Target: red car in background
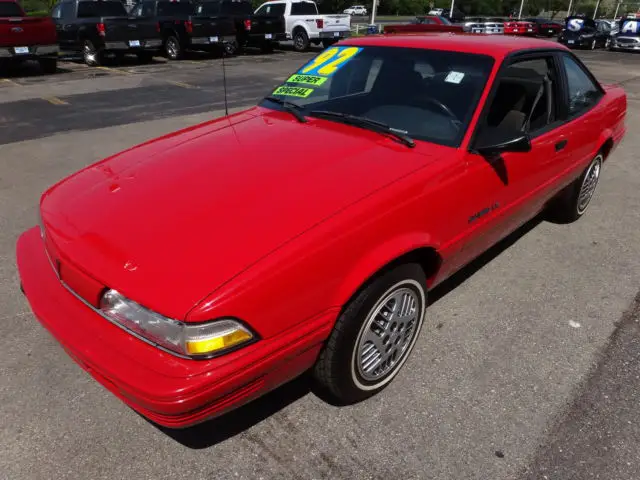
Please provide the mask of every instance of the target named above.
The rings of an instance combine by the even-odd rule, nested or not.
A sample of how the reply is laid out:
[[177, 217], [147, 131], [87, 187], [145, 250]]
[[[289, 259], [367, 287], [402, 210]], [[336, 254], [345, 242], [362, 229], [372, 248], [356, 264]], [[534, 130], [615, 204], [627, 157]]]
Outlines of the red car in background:
[[529, 18], [525, 20], [534, 24], [537, 26], [537, 33], [539, 36], [552, 37], [559, 35], [563, 28], [564, 28], [563, 24], [549, 20], [545, 19], [537, 18]]
[[27, 16], [19, 3], [13, 0], [0, 0], [0, 69], [11, 63], [18, 63], [28, 60], [37, 60], [45, 73], [54, 73], [57, 69], [57, 62], [59, 50], [55, 25], [50, 17]]
[[150, 420], [169, 427], [185, 427], [224, 413], [311, 369], [317, 382], [341, 404], [356, 403], [387, 387], [408, 359], [424, 323], [429, 291], [504, 237], [541, 212], [558, 223], [573, 222], [583, 216], [595, 192], [604, 164], [625, 135], [626, 95], [621, 86], [600, 84], [570, 49], [547, 40], [427, 33], [420, 35], [382, 35], [348, 39], [330, 47], [305, 64], [253, 108], [158, 138], [91, 165], [50, 187], [40, 199], [40, 224], [21, 234], [17, 244], [17, 261], [22, 287], [36, 317], [64, 347], [71, 357], [111, 392]]
[[442, 16], [432, 15], [434, 16], [418, 16], [408, 24], [384, 25], [383, 29], [383, 33], [407, 33], [430, 32], [463, 32], [463, 25], [455, 25], [446, 18]]
[[509, 20], [504, 23], [504, 35], [511, 35], [536, 36], [539, 30], [537, 24], [533, 22], [529, 21], [521, 20]]

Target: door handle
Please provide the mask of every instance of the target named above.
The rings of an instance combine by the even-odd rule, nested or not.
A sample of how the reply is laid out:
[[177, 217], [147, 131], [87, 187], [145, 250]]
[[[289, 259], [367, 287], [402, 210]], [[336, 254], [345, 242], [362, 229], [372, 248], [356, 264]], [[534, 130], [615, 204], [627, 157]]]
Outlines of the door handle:
[[563, 139], [555, 144], [555, 148], [556, 152], [561, 150], [565, 148], [568, 142], [568, 140], [567, 139]]

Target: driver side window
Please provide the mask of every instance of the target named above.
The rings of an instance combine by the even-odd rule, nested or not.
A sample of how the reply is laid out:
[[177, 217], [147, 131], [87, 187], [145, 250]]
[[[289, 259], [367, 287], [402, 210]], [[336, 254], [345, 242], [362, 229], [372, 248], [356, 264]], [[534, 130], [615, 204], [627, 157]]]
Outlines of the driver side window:
[[523, 60], [510, 65], [501, 73], [496, 91], [486, 117], [485, 127], [516, 133], [521, 132], [535, 135], [556, 120], [556, 98], [557, 82], [551, 56], [533, 59]]

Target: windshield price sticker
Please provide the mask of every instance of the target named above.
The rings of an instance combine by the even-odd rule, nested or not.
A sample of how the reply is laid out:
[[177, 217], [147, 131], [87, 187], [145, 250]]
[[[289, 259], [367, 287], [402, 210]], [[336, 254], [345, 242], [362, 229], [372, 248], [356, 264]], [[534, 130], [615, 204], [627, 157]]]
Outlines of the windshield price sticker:
[[307, 98], [315, 89], [301, 87], [281, 86], [276, 89], [273, 93], [273, 95], [293, 96], [294, 97]]
[[623, 22], [622, 29], [621, 27], [620, 32], [623, 34], [632, 34], [636, 35], [640, 33], [640, 22], [639, 22], [635, 20], [628, 20]]
[[362, 48], [356, 47], [332, 47], [323, 52], [307, 64], [300, 69], [297, 73], [303, 75], [307, 75], [327, 77], [332, 75], [362, 51]]
[[580, 18], [573, 18], [568, 21], [568, 22], [567, 26], [569, 31], [570, 30], [576, 32], [581, 30], [584, 26], [584, 19]]
[[325, 77], [307, 75], [295, 74], [287, 79], [287, 83], [297, 83], [313, 85], [321, 85], [328, 79]]

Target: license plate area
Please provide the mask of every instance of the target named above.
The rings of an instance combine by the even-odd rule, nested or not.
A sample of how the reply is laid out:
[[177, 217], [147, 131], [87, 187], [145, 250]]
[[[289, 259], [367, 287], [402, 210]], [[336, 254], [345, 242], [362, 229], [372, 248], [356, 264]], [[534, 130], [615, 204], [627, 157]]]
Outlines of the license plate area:
[[270, 33], [266, 33], [268, 34], [265, 34], [265, 39], [272, 39], [273, 37], [274, 36]]
[[217, 43], [219, 41], [219, 37], [217, 36], [213, 36], [209, 37], [209, 42], [212, 43]]
[[140, 47], [141, 45], [140, 41], [138, 40], [133, 40], [129, 41], [129, 46], [132, 47]]
[[15, 54], [28, 54], [29, 52], [29, 47], [14, 47], [14, 50]]

